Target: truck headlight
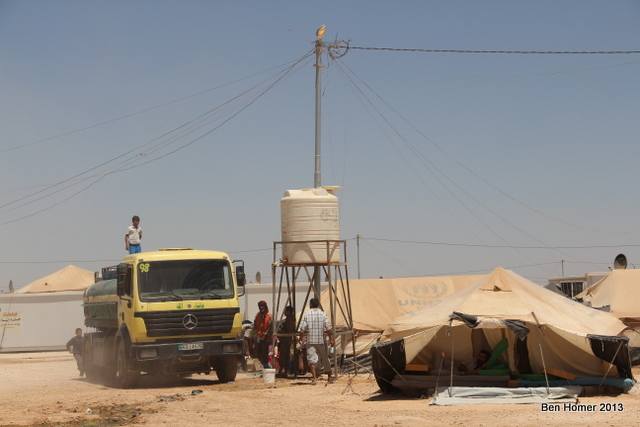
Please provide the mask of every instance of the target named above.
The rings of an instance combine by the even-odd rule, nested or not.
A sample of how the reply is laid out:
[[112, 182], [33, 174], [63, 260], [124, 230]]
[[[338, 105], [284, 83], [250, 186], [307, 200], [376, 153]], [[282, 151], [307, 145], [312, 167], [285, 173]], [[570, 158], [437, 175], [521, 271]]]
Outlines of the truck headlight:
[[158, 357], [158, 354], [157, 349], [141, 349], [139, 353], [141, 359], [147, 359], [154, 358]]
[[235, 344], [224, 344], [222, 347], [222, 352], [225, 353], [236, 353], [240, 352], [240, 350], [239, 345]]

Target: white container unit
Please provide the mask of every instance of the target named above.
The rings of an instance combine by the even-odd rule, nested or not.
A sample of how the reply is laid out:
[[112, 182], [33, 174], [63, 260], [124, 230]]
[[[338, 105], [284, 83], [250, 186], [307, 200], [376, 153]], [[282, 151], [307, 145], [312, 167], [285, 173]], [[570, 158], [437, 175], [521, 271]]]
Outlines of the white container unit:
[[[338, 205], [338, 199], [333, 193], [338, 187], [323, 187], [314, 189], [292, 190], [286, 190], [281, 201], [281, 228], [282, 242], [299, 242], [290, 244], [282, 243], [282, 258], [285, 263], [294, 264], [340, 262], [340, 246], [338, 242], [325, 242], [331, 240], [340, 240]], [[326, 241], [322, 242], [305, 243], [319, 240]]]

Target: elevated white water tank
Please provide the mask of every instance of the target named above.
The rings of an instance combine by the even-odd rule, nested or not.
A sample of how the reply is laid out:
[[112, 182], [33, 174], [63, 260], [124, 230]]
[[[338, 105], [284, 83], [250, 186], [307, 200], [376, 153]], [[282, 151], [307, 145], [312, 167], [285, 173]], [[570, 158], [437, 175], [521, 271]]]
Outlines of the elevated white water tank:
[[287, 263], [295, 264], [314, 263], [340, 262], [340, 245], [336, 242], [322, 242], [304, 243], [309, 241], [324, 240], [340, 240], [339, 226], [338, 199], [332, 192], [342, 187], [322, 187], [313, 189], [293, 190], [286, 190], [281, 201], [281, 234], [283, 242], [299, 242], [290, 244], [282, 243], [282, 259]]

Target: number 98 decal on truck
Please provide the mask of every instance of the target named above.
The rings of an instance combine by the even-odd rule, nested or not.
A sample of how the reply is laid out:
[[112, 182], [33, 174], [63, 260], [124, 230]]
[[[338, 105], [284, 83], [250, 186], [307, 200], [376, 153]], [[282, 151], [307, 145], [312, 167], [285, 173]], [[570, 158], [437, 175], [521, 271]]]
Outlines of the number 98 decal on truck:
[[84, 294], [85, 325], [92, 329], [85, 335], [84, 350], [84, 365], [87, 378], [91, 380], [100, 377], [123, 388], [134, 387], [141, 374], [156, 375], [209, 374], [213, 369], [221, 382], [234, 381], [238, 364], [243, 353], [243, 341], [239, 337], [242, 321], [238, 298], [244, 291], [245, 277], [243, 261], [231, 261], [226, 253], [188, 249], [161, 249], [154, 252], [145, 252], [126, 256], [121, 263], [103, 274], [103, 279], [89, 287]]

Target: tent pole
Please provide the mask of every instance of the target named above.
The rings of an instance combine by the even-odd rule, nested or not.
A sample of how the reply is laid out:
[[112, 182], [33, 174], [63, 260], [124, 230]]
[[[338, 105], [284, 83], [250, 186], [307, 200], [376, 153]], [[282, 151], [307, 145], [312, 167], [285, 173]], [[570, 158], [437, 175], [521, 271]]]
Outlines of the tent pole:
[[452, 397], [453, 377], [454, 361], [455, 352], [454, 341], [453, 337], [451, 333], [451, 325], [453, 320], [451, 318], [450, 320], [449, 329], [448, 331], [451, 338], [452, 345], [451, 348], [452, 348], [450, 376], [449, 397]]

